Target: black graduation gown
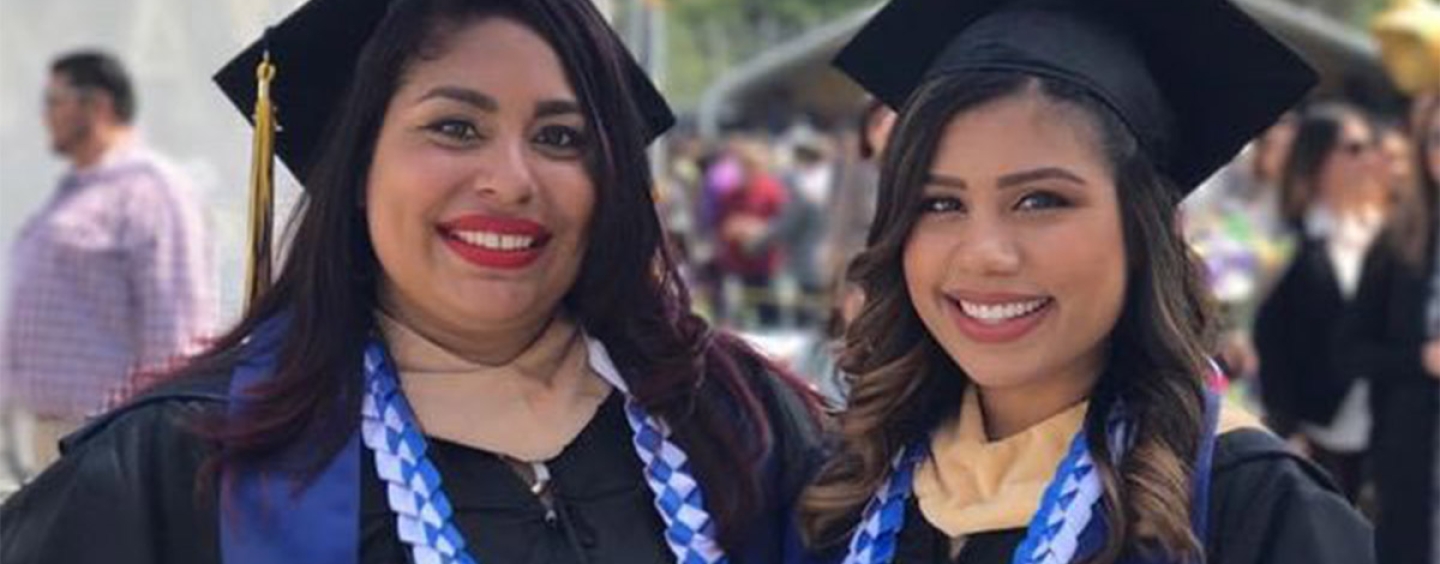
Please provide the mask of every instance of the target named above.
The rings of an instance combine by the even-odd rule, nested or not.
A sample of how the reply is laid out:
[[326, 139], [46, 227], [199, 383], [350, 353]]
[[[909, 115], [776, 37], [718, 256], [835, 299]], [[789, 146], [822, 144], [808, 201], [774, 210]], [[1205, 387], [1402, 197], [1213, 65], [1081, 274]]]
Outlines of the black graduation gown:
[[[1217, 438], [1213, 462], [1209, 515], [1209, 529], [1205, 543], [1208, 564], [1370, 564], [1374, 562], [1370, 527], [1348, 504], [1314, 465], [1286, 452], [1282, 443], [1268, 432], [1249, 429], [1224, 434]], [[894, 564], [1009, 564], [1026, 531], [1020, 529], [971, 535], [954, 561], [949, 558], [950, 541], [946, 535], [928, 524], [912, 498], [898, 542]]]
[[[204, 564], [220, 562], [215, 490], [195, 496], [195, 474], [213, 447], [186, 430], [196, 414], [226, 406], [229, 373], [184, 381], [114, 412], [68, 439], [63, 458], [0, 507], [0, 561], [7, 564], [164, 563]], [[430, 450], [456, 511], [455, 521], [479, 561], [495, 563], [672, 564], [676, 559], [663, 540], [663, 526], [633, 447], [620, 393], [613, 393], [573, 443], [551, 463], [556, 509], [553, 519], [520, 478], [494, 454], [434, 439]], [[772, 420], [775, 443], [763, 466], [764, 510], [746, 530], [744, 546], [730, 553], [731, 562], [765, 564], [781, 561], [793, 501], [820, 461], [818, 434], [799, 395], [767, 374], [750, 380], [770, 382], [760, 395]], [[409, 562], [406, 549], [398, 538], [384, 488], [368, 458], [361, 463], [360, 560], [366, 564]]]
[[1331, 422], [1355, 380], [1355, 373], [1341, 369], [1330, 355], [1315, 353], [1327, 350], [1334, 341], [1349, 302], [1343, 294], [1324, 239], [1308, 237], [1302, 240], [1293, 260], [1276, 286], [1260, 305], [1255, 320], [1255, 342], [1260, 361], [1259, 376], [1267, 423], [1284, 437], [1296, 432], [1301, 422], [1324, 426]]
[[1424, 265], [1407, 265], [1386, 238], [1381, 240], [1370, 250], [1353, 307], [1343, 326], [1341, 345], [1334, 348], [1338, 361], [1347, 365], [1348, 369], [1371, 379], [1371, 409], [1375, 419], [1370, 444], [1374, 479], [1380, 508], [1376, 525], [1377, 552], [1380, 562], [1402, 564], [1428, 562], [1432, 555], [1435, 509], [1436, 433], [1440, 418], [1440, 381], [1426, 373], [1421, 363], [1421, 349], [1426, 340], [1425, 314], [1430, 298], [1430, 276], [1435, 268], [1436, 245], [1440, 243], [1433, 232], [1427, 243]]

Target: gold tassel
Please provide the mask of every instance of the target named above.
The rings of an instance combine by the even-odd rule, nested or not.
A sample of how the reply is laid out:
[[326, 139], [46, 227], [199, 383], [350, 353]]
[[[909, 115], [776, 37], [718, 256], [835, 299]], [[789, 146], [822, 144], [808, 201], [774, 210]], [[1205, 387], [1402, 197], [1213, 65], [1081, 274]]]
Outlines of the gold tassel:
[[273, 164], [275, 125], [275, 115], [270, 96], [270, 86], [276, 74], [276, 67], [272, 64], [267, 50], [256, 70], [257, 80], [257, 93], [254, 114], [254, 136], [252, 157], [249, 246], [250, 252], [247, 273], [246, 308], [248, 308], [269, 289], [272, 280], [271, 273], [272, 228], [273, 218]]

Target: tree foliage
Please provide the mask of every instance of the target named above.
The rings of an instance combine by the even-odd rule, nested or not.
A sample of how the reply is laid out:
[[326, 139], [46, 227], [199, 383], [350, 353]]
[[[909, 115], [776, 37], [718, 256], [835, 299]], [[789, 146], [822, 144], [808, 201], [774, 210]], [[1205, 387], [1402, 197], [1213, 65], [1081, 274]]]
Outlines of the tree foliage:
[[726, 70], [753, 57], [765, 49], [792, 38], [817, 25], [861, 7], [877, 4], [876, 0], [661, 0], [666, 15], [668, 40], [667, 92], [678, 107], [692, 106], [709, 84]]
[[1362, 29], [1367, 29], [1369, 20], [1377, 13], [1385, 8], [1390, 4], [1390, 0], [1288, 0], [1294, 5], [1318, 10], [1339, 21], [1348, 23]]
[[[612, 0], [617, 4], [644, 2], [663, 10], [667, 28], [666, 92], [677, 107], [686, 108], [696, 103], [706, 87], [725, 71], [753, 57], [765, 49], [792, 38], [817, 25], [860, 8], [879, 4], [880, 0]], [[1299, 7], [1317, 10], [1334, 19], [1366, 31], [1371, 18], [1394, 0], [1281, 0]]]

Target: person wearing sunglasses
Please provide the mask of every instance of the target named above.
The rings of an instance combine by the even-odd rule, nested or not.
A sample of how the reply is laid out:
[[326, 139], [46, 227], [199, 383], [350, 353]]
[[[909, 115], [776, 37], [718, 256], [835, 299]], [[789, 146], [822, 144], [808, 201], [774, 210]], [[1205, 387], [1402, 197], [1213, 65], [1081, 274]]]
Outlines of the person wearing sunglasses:
[[1349, 499], [1355, 500], [1364, 481], [1363, 464], [1370, 424], [1368, 385], [1362, 374], [1342, 369], [1330, 356], [1318, 352], [1329, 350], [1341, 319], [1354, 296], [1366, 251], [1383, 225], [1384, 215], [1375, 194], [1384, 190], [1375, 173], [1379, 164], [1374, 131], [1364, 113], [1351, 106], [1334, 102], [1317, 104], [1301, 114], [1291, 155], [1282, 174], [1282, 214], [1298, 240], [1290, 264], [1258, 310], [1255, 327], [1261, 393], [1268, 423], [1298, 450], [1309, 455], [1332, 474]]

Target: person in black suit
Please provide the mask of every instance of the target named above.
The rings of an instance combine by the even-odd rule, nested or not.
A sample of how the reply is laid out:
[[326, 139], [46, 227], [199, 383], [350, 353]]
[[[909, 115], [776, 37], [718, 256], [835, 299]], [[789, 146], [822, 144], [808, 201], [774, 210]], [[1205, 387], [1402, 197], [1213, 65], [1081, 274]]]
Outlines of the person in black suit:
[[1282, 177], [1282, 213], [1295, 231], [1298, 244], [1291, 264], [1257, 313], [1255, 336], [1260, 362], [1260, 381], [1267, 418], [1275, 430], [1328, 470], [1353, 502], [1363, 482], [1363, 458], [1369, 431], [1368, 390], [1359, 373], [1341, 368], [1324, 352], [1331, 343], [1355, 290], [1366, 251], [1382, 224], [1381, 211], [1367, 205], [1376, 189], [1374, 134], [1365, 116], [1356, 108], [1334, 102], [1311, 107], [1301, 117], [1292, 154]]
[[1436, 562], [1436, 483], [1437, 414], [1440, 410], [1440, 254], [1440, 120], [1440, 99], [1431, 99], [1418, 125], [1419, 190], [1414, 192], [1414, 200], [1398, 207], [1398, 215], [1370, 253], [1353, 306], [1342, 331], [1343, 346], [1337, 348], [1346, 372], [1366, 374], [1372, 382], [1372, 411], [1375, 416], [1371, 442], [1379, 510], [1376, 526], [1377, 555], [1380, 562]]

